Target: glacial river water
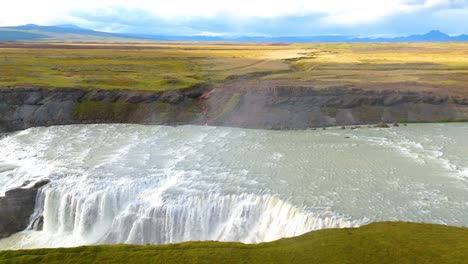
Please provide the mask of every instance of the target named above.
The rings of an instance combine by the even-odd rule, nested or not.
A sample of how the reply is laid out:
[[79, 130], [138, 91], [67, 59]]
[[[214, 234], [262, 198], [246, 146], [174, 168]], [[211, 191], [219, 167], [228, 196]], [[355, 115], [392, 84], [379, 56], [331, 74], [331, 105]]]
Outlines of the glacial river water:
[[364, 128], [350, 131], [334, 128], [312, 131], [275, 131], [197, 126], [184, 126], [180, 127], [96, 124], [34, 128], [10, 134], [0, 139], [0, 197], [6, 190], [23, 185], [24, 181], [51, 180], [38, 194], [35, 217], [44, 215], [43, 231], [27, 230], [0, 241], [0, 249], [47, 247], [66, 247], [90, 244], [127, 243], [170, 243], [193, 240], [239, 241], [246, 243], [259, 243], [302, 234], [315, 229], [358, 226], [375, 221], [397, 220], [468, 226], [468, 124], [422, 124], [390, 129]]

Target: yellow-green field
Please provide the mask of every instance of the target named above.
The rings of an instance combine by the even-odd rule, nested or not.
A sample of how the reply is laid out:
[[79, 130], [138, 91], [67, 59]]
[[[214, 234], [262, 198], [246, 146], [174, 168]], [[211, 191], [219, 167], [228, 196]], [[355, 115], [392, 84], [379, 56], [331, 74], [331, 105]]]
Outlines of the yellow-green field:
[[262, 44], [245, 44], [155, 43], [85, 44], [61, 43], [47, 44], [41, 43], [0, 44], [0, 86], [76, 87], [87, 89], [111, 89], [162, 90], [186, 88], [198, 84], [218, 84], [230, 76], [238, 76], [256, 73], [256, 80], [267, 80], [276, 82], [280, 85], [308, 85], [317, 88], [356, 86], [360, 88], [422, 89], [442, 89], [457, 93], [465, 93], [468, 76], [468, 43], [354, 44], [298, 44], [284, 45]]
[[20, 251], [0, 251], [0, 263], [114, 263], [255, 263], [380, 263], [432, 263], [436, 264], [447, 263], [466, 263], [468, 256], [468, 229], [426, 224], [396, 223], [375, 223], [360, 228], [320, 230], [297, 237], [282, 239], [274, 242], [251, 245], [236, 243], [206, 242], [190, 242], [179, 244], [155, 246], [146, 246], [126, 245], [83, 247], [67, 249], [43, 249]]
[[0, 48], [0, 86], [32, 85], [46, 87], [72, 87], [106, 89], [164, 90], [184, 88], [201, 83], [216, 83], [232, 75], [241, 75], [253, 72], [272, 72], [289, 70], [289, 66], [283, 59], [299, 57], [302, 50], [293, 47], [255, 46], [176, 44], [129, 45], [125, 47], [121, 44], [113, 45], [98, 44], [78, 45], [74, 44], [60, 45], [45, 45], [20, 46], [14, 45], [21, 48]]
[[327, 82], [338, 81], [344, 83], [360, 84], [365, 83], [382, 83], [415, 82], [430, 85], [465, 85], [468, 81], [468, 44], [460, 43], [413, 43], [409, 44], [335, 44], [331, 45], [323, 44], [307, 46], [318, 49], [310, 54], [310, 58], [299, 60], [295, 64], [299, 69], [297, 74], [292, 74], [288, 77], [304, 80], [322, 81]]

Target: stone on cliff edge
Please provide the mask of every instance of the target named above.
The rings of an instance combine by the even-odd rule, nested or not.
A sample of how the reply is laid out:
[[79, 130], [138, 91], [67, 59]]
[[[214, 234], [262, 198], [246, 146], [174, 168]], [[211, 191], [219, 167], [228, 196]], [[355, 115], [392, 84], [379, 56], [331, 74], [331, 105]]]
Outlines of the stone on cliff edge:
[[379, 128], [389, 128], [388, 124], [384, 122], [381, 122], [379, 123], [374, 127]]
[[165, 103], [176, 104], [180, 103], [183, 99], [183, 96], [178, 93], [175, 91], [167, 91], [161, 94], [160, 100]]
[[22, 188], [22, 187], [10, 190], [5, 193], [5, 197], [0, 197], [0, 238], [4, 238], [21, 231], [27, 228], [30, 220], [30, 216], [33, 214], [38, 190], [43, 186], [49, 183], [49, 180], [44, 180], [37, 183], [32, 188]]

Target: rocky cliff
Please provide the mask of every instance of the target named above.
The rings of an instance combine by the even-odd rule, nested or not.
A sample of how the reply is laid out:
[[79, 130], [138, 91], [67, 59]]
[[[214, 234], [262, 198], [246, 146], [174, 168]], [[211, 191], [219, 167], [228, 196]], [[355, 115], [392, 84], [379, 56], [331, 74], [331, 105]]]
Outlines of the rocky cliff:
[[43, 126], [88, 123], [108, 123], [112, 122], [127, 123], [158, 124], [166, 124], [170, 125], [191, 123], [199, 121], [201, 114], [196, 100], [207, 88], [199, 86], [187, 90], [158, 92], [93, 90], [87, 91], [79, 89], [67, 88], [46, 89], [36, 88], [0, 88], [0, 132], [4, 132], [23, 129], [36, 126]]
[[[4, 197], [0, 197], [0, 239], [11, 235], [27, 228], [30, 222], [30, 218], [34, 211], [37, 193], [40, 188], [48, 183], [47, 179], [34, 184], [31, 188], [21, 187], [7, 191]], [[29, 183], [25, 183], [26, 186]]]
[[311, 127], [318, 127], [369, 124], [381, 122], [433, 122], [464, 121], [468, 120], [468, 100], [430, 91], [421, 91], [417, 92], [392, 90], [371, 91], [359, 89], [337, 88], [322, 90], [300, 87], [289, 88], [283, 87], [256, 89], [250, 87], [246, 89], [226, 89], [216, 90], [212, 92], [206, 102], [208, 110], [207, 115], [208, 124], [226, 126], [253, 128], [284, 129], [303, 129]]
[[206, 85], [184, 90], [159, 92], [85, 90], [66, 88], [49, 89], [31, 88], [0, 88], [0, 133], [36, 126], [89, 123], [131, 123], [172, 125], [183, 124], [203, 124], [251, 128], [280, 129], [301, 129], [314, 127], [376, 123], [381, 121], [392, 122], [440, 122], [468, 120], [468, 99], [432, 91], [364, 90], [360, 89], [338, 88], [320, 90], [313, 87], [265, 87], [257, 85], [245, 86], [233, 84], [217, 87], [211, 90]]

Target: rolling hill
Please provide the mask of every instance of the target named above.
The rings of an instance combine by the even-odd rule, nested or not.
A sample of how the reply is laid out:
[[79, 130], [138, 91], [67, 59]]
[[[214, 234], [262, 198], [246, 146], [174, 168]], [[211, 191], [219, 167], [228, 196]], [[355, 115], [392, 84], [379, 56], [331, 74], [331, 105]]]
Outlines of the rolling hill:
[[71, 25], [45, 26], [42, 26], [31, 24], [13, 27], [0, 27], [0, 41], [55, 41], [60, 42], [77, 41], [90, 42], [94, 41], [98, 42], [105, 41], [130, 41], [137, 38], [110, 33], [96, 31], [82, 28]]

